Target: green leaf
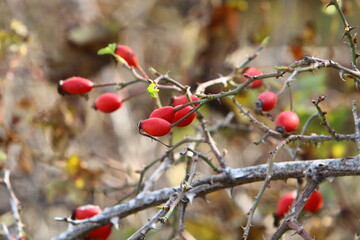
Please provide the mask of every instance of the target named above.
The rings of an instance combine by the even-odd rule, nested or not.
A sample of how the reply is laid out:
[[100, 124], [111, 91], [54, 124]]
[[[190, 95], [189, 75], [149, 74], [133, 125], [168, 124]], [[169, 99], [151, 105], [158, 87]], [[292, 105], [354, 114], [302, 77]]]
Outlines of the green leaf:
[[156, 84], [154, 83], [150, 83], [147, 89], [147, 90], [150, 96], [154, 98], [157, 98], [157, 92], [159, 92], [159, 89], [156, 89]]
[[116, 43], [110, 43], [112, 44], [108, 44], [108, 46], [99, 50], [98, 50], [97, 54], [100, 55], [109, 54], [113, 55], [115, 53], [116, 47]]
[[267, 36], [262, 40], [261, 45], [267, 45], [270, 39], [270, 38], [271, 37]]

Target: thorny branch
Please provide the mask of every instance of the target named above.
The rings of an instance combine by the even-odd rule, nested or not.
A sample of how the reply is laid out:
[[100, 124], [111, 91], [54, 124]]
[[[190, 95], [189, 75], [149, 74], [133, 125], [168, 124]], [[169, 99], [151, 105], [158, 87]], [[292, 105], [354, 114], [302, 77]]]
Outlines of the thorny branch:
[[[82, 221], [71, 230], [66, 231], [58, 236], [53, 238], [53, 240], [74, 240], [95, 228], [104, 225], [109, 224], [111, 218], [116, 217], [123, 218], [129, 215], [150, 207], [159, 205], [169, 200], [170, 196], [180, 190], [180, 186], [175, 188], [166, 188], [151, 192], [141, 194], [126, 203], [120, 204], [107, 209], [102, 213], [91, 218]], [[351, 176], [360, 175], [360, 166], [359, 155], [349, 159], [344, 158], [334, 159], [327, 159], [308, 161], [295, 161], [278, 163], [274, 163], [273, 169], [272, 180], [278, 180], [292, 178], [301, 178], [305, 176], [305, 172], [308, 168], [318, 166], [323, 166], [319, 169], [319, 173], [323, 178], [330, 177]], [[228, 168], [227, 171], [220, 174], [198, 178], [193, 181], [192, 188], [188, 193], [198, 197], [222, 189], [226, 189], [245, 184], [262, 181], [266, 178], [268, 169], [268, 164], [235, 169], [233, 168]], [[229, 176], [231, 179], [229, 182]]]
[[20, 214], [20, 202], [16, 196], [13, 190], [10, 180], [10, 170], [6, 169], [5, 168], [3, 177], [4, 178], [0, 179], [0, 183], [1, 183], [5, 186], [10, 197], [10, 202], [12, 214], [15, 220], [16, 226], [16, 232], [17, 230], [16, 236], [23, 236], [24, 232], [24, 225], [22, 222]]
[[[133, 199], [126, 203], [117, 205], [92, 218], [72, 223], [77, 225], [72, 229], [52, 239], [56, 240], [65, 239], [75, 239], [92, 229], [109, 223], [112, 218], [117, 217], [123, 218], [131, 214], [156, 205], [166, 202], [165, 206], [146, 224], [133, 235], [132, 239], [143, 239], [148, 231], [153, 228], [153, 224], [161, 220], [166, 222], [174, 209], [182, 200], [201, 196], [222, 189], [230, 188], [240, 185], [265, 180], [263, 187], [258, 194], [250, 211], [247, 225], [245, 229], [244, 239], [249, 232], [253, 215], [263, 193], [272, 180], [307, 177], [307, 185], [290, 212], [271, 239], [278, 239], [287, 231], [292, 229], [304, 239], [312, 239], [297, 221], [300, 213], [307, 199], [323, 179], [327, 177], [360, 175], [359, 155], [352, 158], [314, 160], [310, 161], [295, 161], [279, 163], [274, 163], [274, 159], [277, 152], [291, 142], [296, 141], [302, 142], [307, 141], [312, 142], [335, 141], [355, 141], [360, 153], [360, 122], [357, 113], [355, 100], [353, 104], [353, 113], [355, 124], [355, 134], [337, 134], [326, 120], [325, 114], [319, 106], [319, 101], [314, 103], [322, 119], [331, 136], [315, 135], [306, 136], [303, 131], [300, 135], [291, 135], [283, 139], [283, 135], [271, 129], [259, 121], [247, 110], [240, 104], [234, 100], [235, 104], [241, 112], [247, 116], [253, 124], [265, 132], [264, 140], [270, 136], [282, 140], [270, 153], [267, 164], [239, 169], [226, 167], [223, 156], [217, 148], [204, 122], [200, 120], [205, 138], [200, 140], [209, 144], [213, 153], [218, 160], [222, 171], [212, 166], [210, 160], [194, 149], [188, 147], [186, 151], [204, 160], [219, 174], [200, 178], [194, 180], [196, 161], [193, 162], [188, 181], [176, 188], [166, 188], [151, 192], [147, 192], [151, 187], [145, 187], [144, 192], [140, 192], [145, 172], [156, 163], [166, 157], [158, 159], [142, 170], [138, 190], [139, 194]], [[256, 79], [279, 78], [291, 73], [279, 93], [281, 93], [298, 74], [305, 72], [310, 72], [322, 68], [333, 68], [344, 74], [351, 76], [358, 85], [360, 81], [360, 73], [357, 67], [357, 59], [359, 55], [356, 51], [356, 38], [350, 33], [354, 28], [349, 25], [341, 9], [336, 0], [331, 0], [330, 5], [334, 5], [338, 12], [344, 25], [345, 35], [348, 39], [351, 50], [352, 62], [352, 70], [334, 61], [312, 57], [306, 57], [287, 66], [281, 67], [276, 67], [276, 72], [249, 77], [245, 83], [238, 84], [234, 81], [240, 78], [242, 68], [256, 57], [264, 46], [260, 46], [255, 53], [229, 76], [222, 76], [199, 85], [195, 93], [201, 95], [201, 100], [190, 102], [182, 107], [199, 103], [193, 110], [172, 126], [178, 123], [210, 101], [226, 97], [234, 97]], [[158, 77], [154, 80], [158, 87], [170, 89], [189, 94], [189, 88], [170, 78], [167, 74], [163, 75], [153, 69], [153, 73]], [[233, 89], [228, 91], [210, 95], [203, 94], [206, 88], [215, 84], [229, 84]], [[179, 222], [178, 234], [182, 233], [186, 206], [183, 202], [181, 218]], [[151, 175], [145, 185], [150, 186], [153, 178]], [[160, 80], [171, 85], [159, 85]], [[169, 149], [170, 152], [174, 150], [174, 146]], [[137, 76], [141, 80], [148, 80]], [[62, 221], [69, 221], [65, 217]], [[166, 213], [166, 217], [161, 217]]]

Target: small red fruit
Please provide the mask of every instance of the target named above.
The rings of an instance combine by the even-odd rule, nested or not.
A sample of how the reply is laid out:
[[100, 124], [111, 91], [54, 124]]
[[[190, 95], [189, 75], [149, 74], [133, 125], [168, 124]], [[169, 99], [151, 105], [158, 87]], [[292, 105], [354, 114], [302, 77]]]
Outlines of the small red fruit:
[[290, 192], [282, 196], [279, 200], [277, 204], [276, 210], [274, 214], [274, 226], [278, 226], [280, 221], [285, 215], [289, 210], [294, 201], [296, 196], [294, 192]]
[[165, 120], [169, 122], [170, 124], [171, 122], [172, 124], [175, 113], [174, 107], [170, 106], [167, 106], [163, 107], [156, 109], [150, 114], [149, 118], [160, 118]]
[[163, 136], [169, 133], [171, 129], [171, 124], [167, 121], [163, 119], [154, 117], [155, 118], [149, 118], [145, 120], [140, 121], [138, 125], [139, 129], [141, 129], [148, 134], [152, 136], [157, 136], [155, 137]]
[[[189, 113], [189, 112], [193, 110], [193, 107], [189, 106], [186, 107], [180, 110], [175, 112], [175, 117], [174, 115], [173, 123], [177, 122], [179, 120]], [[175, 126], [182, 127], [183, 127], [187, 126], [192, 123], [196, 116], [196, 112], [194, 112], [179, 123]]]
[[300, 121], [298, 116], [295, 112], [289, 111], [283, 111], [285, 112], [281, 112], [277, 117], [275, 121], [276, 125], [276, 129], [278, 132], [282, 132], [284, 131], [288, 132], [292, 132], [296, 130], [298, 128]]
[[128, 64], [129, 66], [138, 68], [139, 66], [138, 58], [137, 57], [134, 52], [130, 47], [123, 45], [119, 45], [116, 47], [115, 54], [117, 55], [124, 59]]
[[[99, 207], [94, 205], [84, 205], [86, 206], [77, 207], [79, 208], [75, 209], [72, 215], [72, 219], [79, 220], [86, 219], [94, 216], [101, 213], [102, 211], [103, 210]], [[100, 227], [95, 230], [91, 231], [85, 238], [85, 239], [94, 240], [107, 240], [109, 236], [111, 233], [112, 229], [111, 225], [107, 225]]]
[[262, 110], [263, 111], [269, 111], [273, 109], [276, 106], [277, 102], [278, 99], [276, 94], [273, 92], [262, 92], [258, 97], [258, 101], [257, 99], [256, 104], [257, 108]]
[[312, 193], [307, 201], [304, 206], [304, 209], [310, 212], [316, 212], [320, 210], [323, 206], [323, 197], [320, 191], [316, 191]]
[[[183, 96], [175, 97], [172, 99], [171, 104], [174, 106], [182, 105], [187, 103], [189, 102], [186, 96], [184, 94]], [[201, 99], [194, 95], [191, 95], [190, 98], [192, 101], [196, 101]], [[200, 104], [198, 103], [193, 104], [196, 106]]]
[[84, 94], [90, 92], [93, 88], [94, 83], [91, 81], [87, 79], [80, 77], [70, 77], [72, 78], [67, 78], [69, 79], [59, 81], [58, 86], [58, 92], [63, 95], [68, 94]]
[[276, 216], [280, 218], [280, 219], [284, 217], [285, 215], [289, 210], [291, 206], [294, 201], [296, 196], [294, 192], [290, 192], [282, 196], [279, 200], [277, 204], [276, 213], [275, 211]]
[[[251, 67], [247, 69], [246, 70], [244, 73], [252, 77], [253, 76], [257, 76], [262, 74], [262, 72], [258, 69], [254, 67]], [[247, 86], [250, 88], [258, 88], [262, 85], [263, 79], [259, 79], [254, 81]], [[243, 80], [243, 82], [247, 81], [248, 77], [247, 79], [244, 75]]]
[[113, 112], [121, 107], [123, 103], [121, 98], [117, 95], [113, 93], [106, 93], [101, 95], [96, 99], [96, 100], [93, 106], [95, 110], [97, 110], [101, 111], [105, 113], [109, 113]]

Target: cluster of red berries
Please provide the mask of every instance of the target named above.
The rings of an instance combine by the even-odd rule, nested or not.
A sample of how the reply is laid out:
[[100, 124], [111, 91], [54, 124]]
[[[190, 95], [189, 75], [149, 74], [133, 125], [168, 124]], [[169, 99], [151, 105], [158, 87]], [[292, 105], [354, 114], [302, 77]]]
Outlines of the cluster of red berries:
[[[81, 220], [85, 219], [90, 218], [98, 214], [102, 213], [102, 209], [98, 206], [94, 205], [87, 205], [76, 208], [73, 212], [71, 218], [75, 220]], [[112, 226], [110, 225], [106, 225], [101, 227], [100, 227], [92, 231], [88, 234], [86, 236], [84, 239], [93, 240], [107, 240], [112, 230]]]
[[[148, 119], [139, 122], [138, 127], [149, 135], [157, 137], [166, 135], [170, 132], [173, 125], [180, 120], [194, 109], [192, 106], [187, 106], [182, 108], [182, 105], [188, 103], [188, 100], [186, 96], [181, 96], [173, 98], [172, 103], [173, 106], [167, 106], [159, 108], [153, 111], [150, 115]], [[185, 127], [192, 123], [196, 116], [196, 111], [175, 125], [178, 127]], [[192, 94], [191, 99], [193, 101], [199, 100], [201, 99], [193, 95]], [[193, 104], [196, 106], [197, 104]]]
[[[72, 77], [65, 80], [60, 81], [58, 85], [58, 92], [63, 95], [68, 94], [86, 94], [92, 91], [96, 85], [90, 80], [85, 78], [79, 77]], [[116, 94], [112, 93], [106, 93], [99, 96], [95, 101], [93, 105], [94, 109], [101, 111], [105, 113], [110, 113], [115, 111], [121, 107], [124, 101]], [[139, 62], [135, 54], [132, 49], [127, 46], [122, 45], [118, 45], [115, 50], [115, 54], [119, 56], [125, 60], [130, 67], [134, 68], [134, 67], [138, 69], [143, 72], [139, 64]]]
[[[68, 94], [86, 94], [90, 92], [96, 86], [93, 82], [88, 79], [80, 77], [72, 77], [65, 80], [60, 81], [58, 85], [58, 89], [59, 93], [63, 95]], [[105, 113], [109, 113], [113, 112], [121, 107], [123, 103], [122, 99], [117, 94], [111, 93], [104, 93], [98, 97], [95, 101], [93, 105], [94, 109], [101, 111]]]
[[[277, 131], [282, 133], [285, 132], [293, 132], [298, 128], [300, 121], [298, 116], [295, 112], [291, 111], [282, 111], [276, 118], [275, 122]], [[278, 100], [277, 94], [271, 91], [267, 91], [260, 94], [257, 99], [256, 104], [256, 110], [259, 112], [263, 111], [265, 112], [270, 111], [275, 108]], [[254, 67], [250, 67], [245, 70], [244, 75], [247, 75], [251, 77], [261, 75], [262, 73], [260, 70]], [[258, 88], [262, 86], [263, 79], [259, 79], [254, 81], [247, 86], [250, 88]], [[243, 79], [243, 83], [249, 79], [244, 76]]]
[[[296, 196], [295, 192], [289, 192], [291, 193], [287, 193], [280, 198], [277, 204], [277, 206], [276, 210], [274, 214], [275, 222], [274, 220], [274, 225], [277, 226], [279, 222], [285, 215], [289, 210], [294, 201]], [[323, 206], [323, 197], [320, 191], [316, 191], [311, 194], [309, 198], [306, 202], [303, 209], [310, 212], [316, 212], [320, 210]]]

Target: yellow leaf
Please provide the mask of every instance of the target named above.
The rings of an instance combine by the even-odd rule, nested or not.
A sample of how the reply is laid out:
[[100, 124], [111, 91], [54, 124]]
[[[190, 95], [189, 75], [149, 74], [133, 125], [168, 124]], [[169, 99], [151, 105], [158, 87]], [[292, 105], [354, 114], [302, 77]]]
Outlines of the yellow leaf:
[[343, 158], [346, 153], [346, 148], [344, 144], [340, 143], [335, 143], [331, 149], [331, 150], [333, 157], [338, 158]]
[[75, 175], [81, 168], [82, 163], [78, 155], [73, 155], [67, 159], [66, 165], [65, 169], [68, 174], [71, 175]]
[[80, 189], [83, 189], [85, 186], [85, 179], [81, 177], [77, 178], [76, 178], [75, 182], [75, 186]]

